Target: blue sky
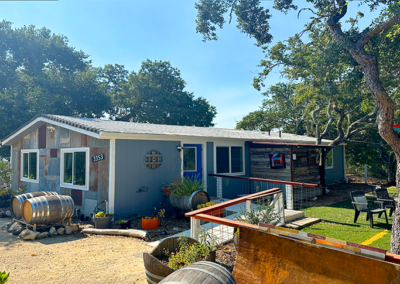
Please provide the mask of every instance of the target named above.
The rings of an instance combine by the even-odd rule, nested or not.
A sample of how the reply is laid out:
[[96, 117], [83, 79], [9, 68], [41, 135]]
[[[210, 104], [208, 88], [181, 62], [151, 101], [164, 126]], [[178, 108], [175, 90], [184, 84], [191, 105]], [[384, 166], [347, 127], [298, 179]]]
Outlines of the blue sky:
[[[195, 22], [197, 11], [194, 7], [195, 0], [61, 0], [56, 2], [38, 1], [0, 1], [0, 18], [13, 22], [15, 27], [33, 24], [37, 27], [45, 27], [57, 34], [62, 34], [68, 37], [70, 45], [89, 54], [94, 66], [102, 66], [115, 63], [124, 65], [130, 71], [139, 69], [142, 61], [147, 59], [156, 60], [168, 60], [175, 67], [181, 70], [182, 77], [187, 83], [186, 90], [192, 92], [197, 96], [205, 97], [213, 105], [217, 107], [218, 113], [215, 121], [217, 127], [234, 128], [237, 121], [250, 112], [255, 110], [262, 104], [263, 94], [252, 87], [252, 80], [258, 70], [257, 66], [263, 57], [262, 50], [254, 45], [255, 40], [238, 31], [234, 22], [218, 32], [219, 40], [203, 43], [201, 35], [195, 33]], [[273, 16], [270, 22], [273, 41], [284, 40], [295, 33], [302, 30], [310, 14], [305, 12], [298, 20], [295, 12], [285, 15], [273, 9]], [[270, 75], [265, 83], [267, 87], [282, 80], [277, 70]], [[273, 1], [265, 1], [262, 5], [272, 8]], [[368, 15], [363, 22], [370, 23]], [[356, 5], [353, 1], [349, 5]]]

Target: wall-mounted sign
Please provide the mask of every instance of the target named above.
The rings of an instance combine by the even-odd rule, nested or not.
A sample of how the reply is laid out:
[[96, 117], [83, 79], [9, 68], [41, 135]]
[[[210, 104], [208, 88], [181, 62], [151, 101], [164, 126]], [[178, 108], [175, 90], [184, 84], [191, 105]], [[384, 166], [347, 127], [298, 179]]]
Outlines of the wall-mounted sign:
[[270, 165], [271, 169], [277, 169], [286, 168], [285, 158], [285, 154], [283, 153], [277, 153], [275, 154], [271, 154], [269, 155], [270, 159]]
[[146, 192], [148, 192], [149, 188], [145, 186], [140, 187], [137, 191], [137, 193]]
[[155, 150], [151, 150], [147, 152], [145, 158], [145, 165], [150, 169], [155, 169], [161, 166], [163, 160], [162, 157], [161, 153]]
[[100, 154], [92, 157], [92, 161], [93, 163], [96, 162], [100, 161], [105, 159], [105, 154], [103, 153], [104, 154]]

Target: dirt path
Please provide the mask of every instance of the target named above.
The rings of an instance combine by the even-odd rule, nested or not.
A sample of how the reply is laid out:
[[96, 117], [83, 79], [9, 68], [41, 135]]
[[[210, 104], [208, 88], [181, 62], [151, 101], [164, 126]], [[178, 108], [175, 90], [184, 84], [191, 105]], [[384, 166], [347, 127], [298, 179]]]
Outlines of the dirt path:
[[[31, 241], [24, 241], [11, 234], [0, 230], [0, 271], [10, 272], [10, 284], [37, 283], [86, 283], [146, 283], [142, 258], [133, 255], [141, 252], [150, 251], [151, 247], [141, 240], [133, 238], [112, 236], [94, 236], [86, 237], [81, 234], [62, 236]], [[11, 220], [3, 217], [0, 221], [0, 227]]]

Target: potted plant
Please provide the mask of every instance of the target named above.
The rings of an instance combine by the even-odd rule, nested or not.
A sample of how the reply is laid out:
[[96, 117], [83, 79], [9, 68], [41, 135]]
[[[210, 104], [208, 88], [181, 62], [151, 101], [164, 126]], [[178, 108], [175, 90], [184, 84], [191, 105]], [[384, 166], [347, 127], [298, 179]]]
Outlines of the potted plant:
[[215, 240], [211, 234], [207, 234], [207, 232], [199, 232], [199, 241], [183, 235], [179, 237], [170, 237], [163, 240], [150, 252], [143, 253], [144, 268], [150, 273], [146, 273], [146, 277], [149, 283], [158, 283], [176, 270], [184, 267], [198, 261], [210, 261], [215, 262], [216, 254]]
[[131, 224], [129, 221], [121, 219], [122, 220], [118, 220], [118, 224], [120, 225], [122, 229], [129, 229]]
[[[218, 208], [206, 214], [222, 218], [225, 208]], [[200, 209], [212, 206], [218, 204], [214, 202], [208, 202], [204, 204], [201, 204], [197, 205], [197, 209]]]
[[204, 190], [204, 186], [202, 182], [196, 177], [191, 178], [183, 177], [170, 184], [168, 187], [171, 188], [169, 199], [172, 206], [180, 210], [185, 211], [191, 211], [197, 209], [197, 205], [206, 203], [210, 201], [210, 197], [208, 195]]
[[109, 213], [99, 212], [93, 217], [93, 219], [95, 224], [95, 228], [98, 229], [106, 229], [110, 227], [113, 216], [113, 215]]
[[151, 229], [155, 229], [159, 227], [159, 218], [156, 216], [144, 216], [146, 217], [142, 217], [142, 229], [146, 229], [147, 230]]

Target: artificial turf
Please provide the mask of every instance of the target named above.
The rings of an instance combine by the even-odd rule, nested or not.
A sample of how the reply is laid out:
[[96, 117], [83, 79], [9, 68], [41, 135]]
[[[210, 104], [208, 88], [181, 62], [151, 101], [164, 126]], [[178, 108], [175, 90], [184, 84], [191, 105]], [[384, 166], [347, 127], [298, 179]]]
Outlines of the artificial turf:
[[[391, 226], [393, 217], [388, 217], [389, 225], [386, 225], [384, 217], [378, 219], [378, 215], [374, 215], [374, 229], [370, 228], [369, 221], [366, 221], [366, 213], [361, 213], [356, 223], [354, 225], [354, 210], [350, 200], [340, 202], [327, 206], [305, 208], [304, 210], [305, 216], [310, 217], [320, 218], [321, 222], [300, 230], [302, 231], [324, 236], [357, 243], [361, 243], [381, 232], [388, 230], [388, 234], [370, 244], [370, 246], [381, 248], [390, 251]], [[387, 214], [389, 214], [389, 210], [387, 210]]]

